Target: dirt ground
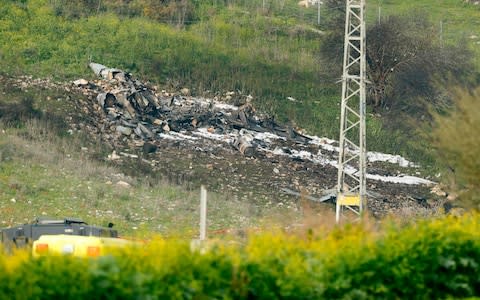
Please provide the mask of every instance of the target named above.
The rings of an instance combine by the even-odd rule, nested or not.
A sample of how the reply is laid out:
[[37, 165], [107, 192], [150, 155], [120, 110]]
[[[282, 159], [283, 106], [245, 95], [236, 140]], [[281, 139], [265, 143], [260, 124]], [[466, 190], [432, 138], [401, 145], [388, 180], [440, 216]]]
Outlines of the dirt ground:
[[[92, 140], [99, 140], [108, 145], [113, 153], [106, 159], [122, 166], [137, 176], [144, 174], [153, 174], [174, 184], [183, 185], [193, 189], [205, 184], [207, 189], [239, 200], [261, 204], [269, 202], [291, 204], [299, 203], [300, 199], [308, 199], [322, 208], [334, 209], [334, 199], [321, 203], [315, 202], [324, 191], [335, 187], [337, 179], [337, 169], [329, 163], [318, 163], [319, 152], [326, 160], [335, 161], [338, 155], [335, 151], [307, 141], [300, 143], [298, 139], [278, 138], [267, 142], [254, 138], [255, 149], [246, 155], [233, 145], [232, 140], [223, 140], [204, 135], [200, 128], [209, 129], [219, 122], [218, 111], [199, 116], [197, 120], [203, 120], [203, 124], [191, 126], [193, 118], [189, 109], [186, 119], [188, 124], [176, 130], [168, 129], [157, 132], [154, 123], [163, 116], [158, 112], [145, 123], [146, 118], [133, 120], [148, 127], [146, 133], [153, 132], [148, 138], [117, 132], [120, 122], [129, 124], [132, 120], [119, 117], [113, 119], [99, 106], [96, 97], [109, 83], [104, 81], [89, 82], [87, 86], [74, 86], [70, 83], [53, 83], [47, 80], [36, 80], [29, 77], [2, 79], [5, 83], [25, 90], [32, 86], [62, 91], [64, 98], [72, 108], [64, 115], [71, 130], [84, 132], [91, 136]], [[443, 202], [430, 193], [431, 185], [393, 183], [370, 179], [367, 183], [367, 190], [372, 194], [368, 199], [367, 207], [370, 215], [377, 217], [393, 214], [403, 216], [435, 214], [440, 208]], [[414, 167], [407, 168], [387, 162], [370, 162], [367, 166], [367, 172], [374, 175], [389, 176], [416, 175]], [[168, 124], [172, 127], [181, 123], [177, 117], [175, 125], [171, 120], [174, 112], [170, 109], [158, 127]], [[229, 123], [228, 132], [225, 127], [220, 128], [224, 137], [233, 132], [239, 133], [238, 123]], [[196, 101], [192, 97], [171, 93], [171, 99], [179, 102], [182, 108], [182, 101]], [[215, 118], [215, 123], [205, 119], [205, 115]], [[251, 116], [256, 122], [260, 122], [256, 116]]]

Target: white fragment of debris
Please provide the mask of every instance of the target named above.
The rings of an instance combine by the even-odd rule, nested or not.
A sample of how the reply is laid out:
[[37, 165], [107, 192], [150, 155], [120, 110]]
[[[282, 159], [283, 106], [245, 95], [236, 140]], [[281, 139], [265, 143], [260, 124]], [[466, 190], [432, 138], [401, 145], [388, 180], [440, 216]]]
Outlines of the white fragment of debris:
[[338, 154], [339, 150], [339, 147], [334, 146], [330, 144], [322, 144], [320, 145], [322, 149], [333, 152], [337, 152]]
[[[323, 165], [330, 165], [334, 167], [338, 165], [337, 161], [328, 159], [319, 155], [314, 155], [307, 151], [298, 151], [293, 149], [289, 149], [290, 154], [289, 154], [282, 150], [284, 149], [276, 148], [273, 151], [265, 149], [261, 149], [263, 150], [278, 155], [286, 155], [291, 157], [314, 161], [313, 162]], [[369, 179], [386, 182], [403, 184], [416, 185], [421, 184], [426, 185], [435, 184], [432, 181], [418, 177], [412, 176], [401, 175], [397, 176], [384, 176], [373, 174], [366, 174], [367, 178]], [[346, 166], [344, 170], [349, 174], [353, 174], [357, 172], [357, 169], [351, 166]]]
[[138, 158], [138, 155], [134, 154], [127, 153], [123, 152], [120, 152], [119, 154], [126, 157], [133, 158]]
[[183, 140], [185, 139], [181, 138], [171, 135], [172, 134], [159, 133], [158, 135], [160, 138], [172, 140]]
[[426, 179], [421, 178], [414, 176], [401, 175], [399, 176], [384, 176], [372, 174], [367, 174], [367, 178], [370, 179], [387, 182], [393, 183], [397, 183], [415, 185], [421, 184], [424, 185], [429, 185], [434, 184], [434, 182]]
[[268, 132], [254, 132], [256, 133], [251, 132], [254, 134], [254, 139], [261, 140], [267, 143], [271, 143], [273, 139], [274, 140], [286, 140], [286, 138], [285, 137], [281, 137], [275, 134]]
[[185, 133], [172, 131], [169, 133], [174, 136], [178, 136], [177, 137], [189, 140], [198, 140], [198, 138], [184, 134]]
[[319, 145], [332, 144], [338, 141], [334, 140], [324, 137], [320, 137], [316, 136], [304, 135], [312, 140], [309, 142], [312, 144]]
[[271, 150], [265, 149], [261, 149], [267, 152], [269, 152], [276, 155], [286, 155], [288, 154], [284, 152], [283, 149], [276, 147], [273, 151]]
[[287, 96], [287, 100], [291, 101], [292, 102], [296, 102], [298, 101], [294, 98], [289, 96], [288, 98]]
[[[376, 161], [392, 163], [393, 164], [397, 164], [402, 167], [419, 167], [418, 165], [406, 159], [399, 155], [385, 154], [386, 153], [375, 152], [367, 152], [367, 160], [370, 162], [376, 162]], [[335, 152], [339, 152], [339, 147], [331, 145], [338, 142], [334, 140], [326, 138], [320, 138], [316, 136], [311, 136], [305, 135], [311, 139], [310, 144], [318, 145], [324, 149], [328, 151]]]
[[420, 167], [412, 162], [411, 162], [399, 155], [386, 154], [377, 152], [368, 152], [367, 154], [367, 158], [369, 162], [373, 162], [377, 161], [386, 162], [397, 164], [402, 167]]
[[179, 132], [171, 131], [167, 133], [162, 133], [158, 134], [159, 137], [167, 139], [180, 141], [185, 140], [198, 140], [198, 138], [181, 133]]
[[215, 102], [214, 107], [220, 110], [235, 111], [239, 108], [233, 105], [227, 104], [228, 103]]
[[215, 140], [224, 142], [229, 143], [233, 142], [234, 135], [232, 134], [228, 135], [220, 134], [213, 133], [208, 131], [208, 128], [199, 128], [192, 134], [199, 136]]

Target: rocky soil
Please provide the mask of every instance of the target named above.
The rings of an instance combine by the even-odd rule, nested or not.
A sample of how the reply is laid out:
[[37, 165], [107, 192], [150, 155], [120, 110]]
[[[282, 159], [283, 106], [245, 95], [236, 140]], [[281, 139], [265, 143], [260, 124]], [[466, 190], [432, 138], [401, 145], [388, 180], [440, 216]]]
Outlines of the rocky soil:
[[[91, 64], [91, 68], [99, 78], [94, 80], [82, 79], [66, 83], [59, 83], [44, 79], [35, 79], [31, 77], [3, 78], [4, 83], [23, 89], [33, 86], [61, 91], [71, 108], [64, 116], [70, 127], [68, 131], [72, 134], [79, 132], [87, 133], [92, 139], [101, 141], [109, 146], [111, 150], [103, 159], [128, 167], [136, 174], [155, 174], [172, 182], [194, 188], [202, 184], [210, 190], [260, 205], [271, 202], [280, 205], [299, 205], [299, 198], [305, 199], [325, 208], [334, 209], [334, 198], [324, 202], [319, 201], [325, 191], [335, 186], [337, 177], [336, 162], [338, 154], [338, 142], [305, 134], [300, 129], [277, 123], [272, 117], [257, 113], [254, 98], [231, 91], [213, 98], [193, 97], [188, 89], [170, 92], [136, 79], [130, 74], [97, 64]], [[368, 203], [368, 210], [374, 217], [393, 213], [403, 215], [433, 214], [443, 204], [443, 200], [431, 193], [432, 181], [418, 177], [420, 167], [398, 156], [375, 153], [368, 153], [368, 189], [371, 194]]]

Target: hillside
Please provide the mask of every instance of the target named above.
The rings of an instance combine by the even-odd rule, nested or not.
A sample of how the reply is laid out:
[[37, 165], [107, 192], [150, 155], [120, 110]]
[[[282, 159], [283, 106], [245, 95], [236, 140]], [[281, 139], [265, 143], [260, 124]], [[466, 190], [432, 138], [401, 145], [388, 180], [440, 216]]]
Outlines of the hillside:
[[[338, 143], [333, 140], [306, 135], [253, 111], [212, 99], [152, 90], [134, 78], [111, 80], [80, 80], [64, 83], [27, 77], [1, 78], [4, 85], [0, 114], [3, 120], [0, 147], [1, 173], [0, 184], [3, 201], [0, 208], [7, 218], [2, 221], [5, 226], [32, 219], [37, 215], [74, 215], [93, 222], [117, 222], [120, 229], [131, 234], [142, 228], [167, 234], [192, 231], [198, 219], [198, 191], [201, 184], [210, 190], [209, 217], [212, 232], [246, 228], [272, 222], [287, 227], [319, 212], [328, 215], [333, 203], [328, 198], [321, 199], [324, 191], [335, 186]], [[418, 176], [428, 176], [417, 165], [399, 156], [369, 152], [368, 174], [371, 197], [368, 206], [371, 216], [378, 217], [394, 214], [406, 218], [434, 215], [441, 212], [446, 198], [430, 193], [433, 182]], [[148, 95], [162, 102], [159, 112], [152, 105], [140, 106], [136, 103]], [[117, 105], [131, 82], [140, 93], [125, 97], [130, 104]], [[41, 103], [28, 102], [32, 94], [42, 99]]]
[[[247, 227], [260, 222], [280, 219], [288, 225], [305, 216], [304, 202], [290, 192], [318, 199], [321, 190], [334, 186], [336, 171], [330, 162], [335, 160], [335, 143], [338, 133], [339, 84], [335, 74], [336, 65], [319, 55], [323, 36], [328, 33], [321, 23], [317, 24], [317, 9], [299, 7], [296, 1], [266, 2], [266, 7], [255, 1], [193, 1], [183, 10], [164, 10], [148, 1], [103, 1], [91, 7], [92, 1], [6, 1], [0, 8], [0, 63], [2, 79], [2, 92], [1, 181], [2, 212], [11, 217], [3, 224], [10, 225], [43, 213], [51, 215], [74, 213], [94, 222], [117, 221], [123, 230], [130, 232], [163, 224], [160, 232], [184, 231], [196, 226], [197, 218], [196, 206], [198, 185], [206, 184], [213, 193], [212, 229]], [[211, 104], [220, 100], [224, 108], [241, 104], [248, 98], [258, 114], [285, 132], [292, 129], [310, 140], [301, 142], [269, 136], [270, 140], [253, 137], [263, 150], [252, 157], [241, 155], [229, 141], [231, 128], [222, 133], [222, 144], [211, 136], [198, 138], [200, 127], [194, 130], [179, 128], [171, 130], [182, 135], [183, 140], [170, 141], [160, 131], [153, 142], [158, 152], [144, 154], [143, 139], [118, 138], [118, 133], [108, 131], [111, 125], [94, 105], [99, 89], [86, 92], [71, 82], [81, 78], [96, 86], [106, 86], [87, 66], [91, 60], [132, 73], [159, 97], [173, 97], [172, 105], [189, 103], [202, 108], [201, 98]], [[426, 186], [388, 183], [382, 178], [419, 177], [437, 181], [433, 174], [438, 168], [427, 140], [413, 136], [419, 126], [395, 127], [390, 124], [386, 112], [368, 112], [368, 150], [390, 153], [394, 163], [370, 161], [370, 189], [380, 195], [371, 203], [374, 216], [383, 216], [393, 212], [405, 215], [431, 215], [439, 212], [447, 195], [443, 192], [440, 201]], [[368, 6], [368, 24], [375, 24], [378, 10], [384, 16], [416, 8], [429, 8], [433, 22], [442, 21], [442, 37], [446, 44], [455, 44], [460, 37], [466, 37], [468, 46], [480, 57], [476, 35], [480, 11], [472, 4], [446, 0], [441, 3], [385, 1]], [[150, 117], [129, 125], [134, 130], [139, 124], [154, 126]], [[331, 204], [313, 204], [315, 211], [330, 210]], [[321, 22], [333, 16], [334, 10], [324, 8]], [[414, 162], [407, 168], [398, 165], [407, 159]], [[125, 188], [117, 186], [118, 181], [130, 183]], [[114, 150], [122, 159], [112, 160]], [[472, 67], [473, 78], [479, 71]], [[453, 14], [442, 14], [446, 9]]]
[[[336, 139], [338, 133], [337, 116], [339, 88], [338, 79], [330, 77], [329, 63], [318, 55], [322, 24], [317, 26], [317, 9], [299, 7], [295, 1], [283, 1], [277, 4], [266, 1], [264, 6], [254, 1], [229, 2], [222, 4], [212, 1], [193, 2], [181, 24], [176, 21], [174, 13], [167, 17], [159, 7], [158, 15], [149, 9], [149, 1], [137, 1], [119, 6], [112, 1], [102, 1], [102, 6], [88, 7], [87, 2], [80, 1], [75, 5], [62, 2], [37, 1], [9, 1], [1, 10], [1, 67], [4, 72], [62, 79], [92, 76], [86, 65], [91, 60], [124, 69], [156, 83], [176, 89], [187, 87], [196, 95], [208, 94], [213, 96], [227, 91], [237, 91], [255, 96], [257, 108], [276, 116], [281, 121], [292, 121], [314, 134]], [[458, 37], [477, 37], [479, 13], [478, 7], [449, 0], [440, 5], [432, 2], [430, 12], [434, 23], [441, 19], [444, 23], [445, 42], [454, 43]], [[394, 130], [385, 131], [381, 119], [369, 118], [368, 140], [370, 149], [391, 152], [424, 159], [422, 151], [404, 139], [402, 131]], [[384, 15], [408, 9], [429, 7], [427, 2], [403, 2], [397, 6], [392, 2], [385, 1], [380, 5]], [[374, 23], [379, 3], [369, 3], [369, 23]], [[473, 38], [468, 42], [477, 52], [477, 63], [479, 55], [477, 40]], [[328, 20], [331, 9], [323, 8], [324, 20]], [[453, 14], [441, 14], [447, 10]], [[293, 97], [297, 102], [288, 101]]]

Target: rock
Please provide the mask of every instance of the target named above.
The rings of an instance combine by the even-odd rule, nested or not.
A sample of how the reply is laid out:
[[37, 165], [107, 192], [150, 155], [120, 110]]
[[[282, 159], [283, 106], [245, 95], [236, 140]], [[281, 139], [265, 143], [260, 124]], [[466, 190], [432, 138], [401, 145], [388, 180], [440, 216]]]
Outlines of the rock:
[[128, 136], [132, 134], [132, 132], [133, 132], [131, 128], [126, 127], [122, 126], [117, 126], [116, 129], [117, 132], [119, 132], [124, 135]]
[[118, 181], [116, 184], [117, 186], [125, 188], [130, 188], [131, 186], [130, 184], [124, 181]]
[[116, 160], [120, 159], [120, 156], [116, 153], [115, 149], [112, 153], [113, 154], [108, 155], [108, 158], [106, 159], [111, 160]]
[[442, 197], [446, 197], [447, 195], [448, 194], [444, 191], [443, 191], [441, 186], [440, 185], [436, 185], [431, 189], [431, 193], [432, 193], [438, 196]]
[[458, 198], [458, 194], [454, 192], [449, 194], [448, 193], [447, 200], [450, 201], [454, 201]]
[[83, 86], [88, 85], [89, 82], [87, 80], [83, 79], [79, 79], [74, 81], [73, 80], [73, 84], [77, 86]]
[[183, 96], [190, 96], [190, 90], [187, 88], [182, 88], [181, 91], [180, 91]]
[[158, 147], [154, 144], [147, 142], [143, 144], [142, 148], [144, 153], [147, 154], [156, 152]]

